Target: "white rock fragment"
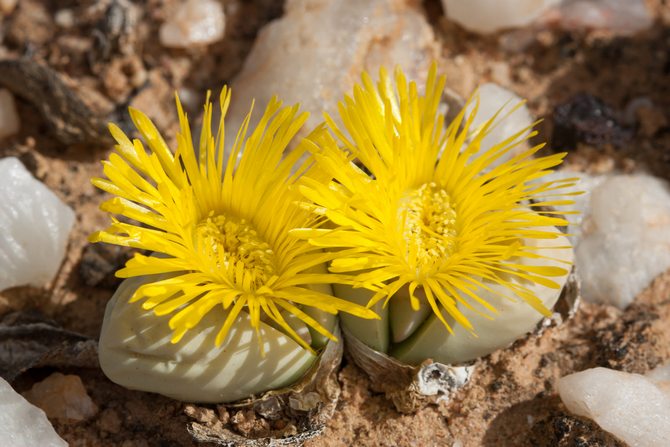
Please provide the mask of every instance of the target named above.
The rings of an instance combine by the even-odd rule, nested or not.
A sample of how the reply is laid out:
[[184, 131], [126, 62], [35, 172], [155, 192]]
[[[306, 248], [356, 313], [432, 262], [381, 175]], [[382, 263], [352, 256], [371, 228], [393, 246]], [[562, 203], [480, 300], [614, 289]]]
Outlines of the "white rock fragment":
[[161, 26], [159, 32], [159, 39], [163, 46], [174, 48], [188, 48], [194, 46], [207, 45], [222, 39], [225, 29], [225, 16], [223, 8], [220, 2], [215, 0], [187, 0], [179, 6], [173, 14]]
[[590, 208], [590, 200], [592, 191], [606, 179], [606, 176], [600, 175], [594, 176], [581, 172], [576, 172], [564, 170], [559, 170], [551, 173], [541, 179], [541, 181], [554, 181], [565, 180], [574, 178], [577, 179], [575, 186], [562, 189], [563, 193], [570, 194], [578, 192], [582, 194], [566, 196], [575, 203], [574, 204], [558, 208], [566, 210], [577, 211], [578, 214], [566, 216], [569, 223], [567, 229], [568, 237], [574, 247], [580, 239], [582, 234], [582, 223]]
[[[513, 92], [493, 83], [485, 83], [478, 88], [479, 104], [476, 115], [473, 119], [472, 129], [476, 129], [498, 113], [495, 123], [489, 132], [482, 140], [479, 155], [495, 145], [511, 137], [532, 125], [533, 119], [526, 105], [520, 103], [524, 100]], [[527, 149], [524, 144], [511, 150], [494, 162], [491, 166], [492, 168], [508, 160], [521, 151]], [[466, 118], [472, 113], [475, 104], [471, 103], [466, 110]], [[525, 132], [517, 137], [517, 141], [526, 136], [529, 132]]]
[[56, 372], [40, 382], [34, 384], [32, 388], [23, 395], [26, 399], [43, 410], [49, 418], [65, 421], [82, 421], [90, 418], [97, 413], [98, 408], [89, 396], [79, 376], [73, 375], [66, 375]]
[[375, 77], [381, 64], [392, 70], [397, 65], [402, 67], [408, 79], [425, 80], [430, 64], [440, 53], [432, 30], [422, 14], [412, 6], [409, 0], [292, 0], [285, 3], [285, 15], [262, 29], [242, 70], [232, 84], [233, 92], [228, 135], [233, 136], [247, 112], [252, 99], [256, 99], [256, 117], [273, 95], [278, 95], [286, 104], [301, 103], [301, 110], [312, 113], [304, 130], [308, 131], [322, 120], [322, 110], [337, 119], [337, 102], [350, 93], [355, 82], [360, 82], [360, 73], [365, 70]]
[[76, 20], [74, 10], [70, 9], [60, 9], [55, 13], [54, 18], [55, 23], [60, 27], [66, 29], [72, 28], [75, 24]]
[[670, 437], [670, 398], [659, 389], [654, 383], [643, 376], [602, 368], [593, 368], [563, 377], [558, 381], [558, 391], [563, 402], [570, 411], [578, 415], [592, 419], [602, 428], [633, 447], [656, 447], [669, 445]]
[[647, 7], [644, 0], [565, 0], [558, 10], [560, 27], [570, 30], [591, 29], [603, 29], [619, 34], [632, 34], [650, 27], [653, 23], [653, 18], [651, 12]]
[[550, 7], [560, 2], [560, 0], [471, 0], [467, 1], [459, 0], [442, 0], [446, 16], [469, 30], [484, 34], [496, 32], [503, 29], [529, 25]]
[[0, 378], [0, 445], [15, 447], [67, 447], [67, 443], [57, 434], [43, 411], [26, 401], [20, 394], [16, 393], [4, 379]]
[[0, 140], [15, 134], [19, 131], [20, 125], [19, 117], [13, 95], [7, 89], [0, 89]]
[[582, 294], [586, 300], [611, 304], [621, 308], [626, 307], [657, 276], [670, 268], [670, 192], [666, 183], [648, 175], [638, 174], [634, 175], [619, 175], [608, 177], [591, 191], [581, 225], [581, 234], [576, 246], [576, 262], [582, 281]]
[[0, 290], [21, 285], [43, 286], [53, 278], [62, 262], [69, 234], [75, 219], [75, 213], [41, 182], [35, 179], [15, 157], [0, 159]]
[[142, 309], [141, 303], [128, 303], [132, 294], [142, 283], [157, 280], [149, 276], [129, 279], [123, 282], [107, 305], [99, 343], [99, 357], [101, 367], [107, 378], [127, 388], [159, 393], [177, 399], [192, 402], [229, 402], [290, 385], [302, 376], [317, 358], [286, 335], [261, 322], [260, 332], [264, 345], [265, 355], [263, 355], [247, 313], [242, 312], [232, 326], [228, 336], [221, 346], [215, 347], [215, 338], [226, 316], [223, 309], [219, 306], [209, 311], [195, 329], [187, 332], [179, 343], [171, 343], [172, 332], [168, 323], [171, 315], [156, 316], [153, 312]]
[[0, 14], [8, 15], [12, 13], [16, 6], [18, 2], [18, 0], [0, 0]]
[[670, 396], [670, 363], [659, 366], [652, 370], [648, 372], [645, 376], [659, 387]]

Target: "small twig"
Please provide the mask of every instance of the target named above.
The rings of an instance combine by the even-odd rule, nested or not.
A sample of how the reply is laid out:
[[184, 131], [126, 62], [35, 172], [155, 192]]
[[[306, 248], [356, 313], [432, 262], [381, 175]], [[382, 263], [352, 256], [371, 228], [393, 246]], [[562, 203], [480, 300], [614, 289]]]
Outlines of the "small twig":
[[86, 143], [100, 145], [107, 145], [110, 141], [109, 135], [105, 128], [104, 120], [93, 112], [60, 78], [56, 72], [48, 67], [27, 59], [8, 59], [0, 61], [0, 85], [5, 87], [34, 105], [53, 130], [55, 137], [65, 145]]

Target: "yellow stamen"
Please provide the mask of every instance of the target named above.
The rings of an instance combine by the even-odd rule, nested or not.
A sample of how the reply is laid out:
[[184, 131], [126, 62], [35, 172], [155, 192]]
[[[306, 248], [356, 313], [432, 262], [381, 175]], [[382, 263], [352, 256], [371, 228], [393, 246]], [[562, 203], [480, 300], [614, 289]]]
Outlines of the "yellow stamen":
[[407, 245], [407, 256], [416, 256], [416, 263], [420, 266], [428, 266], [448, 257], [454, 252], [456, 244], [456, 213], [445, 190], [441, 188], [434, 182], [429, 182], [405, 194], [401, 199], [398, 209], [401, 225], [400, 231]]
[[474, 97], [451, 123], [445, 123], [438, 110], [446, 80], [433, 65], [428, 75], [425, 94], [420, 94], [416, 83], [407, 81], [400, 69], [396, 70], [394, 83], [385, 70], [380, 70], [379, 82], [375, 85], [369, 75], [363, 73], [362, 82], [339, 106], [342, 130], [329, 115], [326, 120], [333, 135], [320, 135], [313, 142], [312, 149], [317, 165], [332, 179], [328, 184], [307, 178], [301, 180], [299, 189], [306, 201], [304, 207], [331, 223], [316, 230], [302, 229], [293, 233], [314, 245], [336, 253], [329, 270], [339, 273], [338, 280], [375, 291], [369, 307], [405, 288], [412, 307], [418, 309], [419, 301], [413, 292], [420, 287], [432, 309], [448, 329], [445, 313], [467, 329], [474, 329], [460, 309], [465, 308], [495, 313], [492, 305], [477, 296], [476, 289], [490, 283], [499, 284], [545, 315], [551, 314], [524, 284], [536, 284], [550, 288], [558, 287], [551, 277], [567, 274], [567, 268], [532, 265], [537, 256], [531, 246], [525, 246], [523, 241], [558, 238], [560, 231], [555, 227], [566, 225], [567, 221], [557, 213], [536, 213], [541, 206], [564, 206], [573, 203], [556, 196], [574, 180], [546, 181], [542, 178], [563, 161], [564, 153], [535, 158], [542, 145], [519, 150], [519, 146], [535, 135], [531, 128], [519, 129], [517, 133], [485, 150], [481, 150], [482, 142], [496, 124], [499, 113], [475, 129], [473, 123], [479, 100]]
[[208, 217], [196, 226], [197, 245], [202, 251], [203, 256], [208, 256], [212, 261], [210, 265], [218, 270], [230, 268], [239, 263], [243, 265], [246, 275], [250, 276], [250, 280], [255, 290], [265, 284], [272, 276], [276, 275], [276, 262], [273, 250], [268, 243], [261, 238], [256, 230], [245, 220], [223, 215], [217, 215], [212, 217]]

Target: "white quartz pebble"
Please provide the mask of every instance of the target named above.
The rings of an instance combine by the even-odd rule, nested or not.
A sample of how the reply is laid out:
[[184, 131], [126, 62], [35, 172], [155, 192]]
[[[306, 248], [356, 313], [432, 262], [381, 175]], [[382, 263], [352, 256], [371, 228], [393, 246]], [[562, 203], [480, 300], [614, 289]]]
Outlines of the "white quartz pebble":
[[649, 28], [653, 23], [653, 16], [643, 0], [565, 0], [558, 11], [560, 26], [565, 29], [573, 30], [584, 29], [603, 29], [620, 34], [631, 34]]
[[18, 0], [0, 0], [0, 14], [8, 15], [12, 13], [16, 6], [18, 2]]
[[480, 33], [492, 33], [503, 29], [524, 26], [530, 24], [551, 6], [557, 4], [561, 0], [470, 0], [466, 1], [460, 0], [442, 0], [446, 16], [450, 19], [458, 23], [468, 30]]
[[65, 447], [69, 445], [57, 434], [43, 411], [31, 404], [13, 389], [4, 379], [0, 378], [0, 446], [17, 447]]
[[18, 132], [20, 125], [19, 117], [13, 95], [7, 89], [0, 89], [0, 140], [1, 140]]
[[562, 189], [562, 193], [571, 193], [579, 192], [582, 194], [566, 196], [575, 203], [570, 205], [562, 206], [556, 209], [577, 211], [578, 214], [566, 216], [569, 223], [567, 230], [568, 236], [574, 247], [580, 239], [582, 234], [582, 223], [590, 208], [591, 192], [608, 177], [602, 175], [593, 176], [582, 172], [576, 172], [565, 170], [559, 170], [551, 173], [539, 180], [542, 181], [556, 181], [576, 178], [574, 186]]
[[351, 94], [354, 83], [360, 81], [361, 72], [366, 70], [375, 78], [381, 65], [392, 71], [396, 65], [401, 66], [409, 79], [420, 81], [425, 79], [431, 62], [440, 54], [432, 29], [422, 13], [414, 8], [410, 0], [291, 0], [286, 3], [284, 16], [264, 27], [260, 32], [242, 70], [232, 84], [233, 95], [226, 135], [232, 138], [247, 112], [252, 99], [256, 100], [256, 118], [273, 95], [277, 95], [287, 104], [301, 103], [301, 110], [310, 112], [310, 117], [305, 128], [307, 132], [322, 120], [322, 111], [327, 112], [337, 120], [337, 104], [345, 94]]
[[[500, 112], [497, 116], [493, 126], [488, 133], [482, 140], [479, 155], [495, 145], [511, 137], [532, 125], [533, 119], [525, 104], [520, 104], [523, 100], [513, 92], [493, 83], [485, 83], [478, 88], [479, 102], [476, 114], [473, 119], [472, 128], [473, 130], [482, 125], [488, 120], [494, 117], [496, 113]], [[513, 149], [502, 156], [492, 164], [491, 168], [507, 161], [520, 150], [526, 149], [522, 144], [517, 149]], [[468, 105], [466, 117], [470, 115], [474, 109], [475, 103]], [[520, 135], [517, 140], [523, 138], [528, 132]]]
[[654, 383], [670, 398], [670, 363], [659, 366], [652, 370], [648, 372], [645, 376]]
[[206, 45], [218, 41], [223, 37], [225, 28], [225, 16], [221, 2], [214, 0], [186, 0], [175, 10], [161, 26], [159, 32], [160, 43], [164, 46], [174, 48], [186, 48], [201, 45]]
[[16, 157], [0, 158], [0, 290], [21, 285], [43, 286], [52, 279], [62, 262], [69, 234], [75, 219], [74, 212], [43, 184], [32, 176]]
[[45, 411], [49, 418], [64, 421], [82, 421], [92, 417], [97, 413], [98, 408], [89, 396], [80, 377], [76, 375], [66, 375], [56, 372], [40, 382], [35, 383], [31, 389], [24, 393], [24, 397], [32, 403]]
[[624, 308], [660, 274], [670, 269], [670, 192], [666, 183], [661, 180], [645, 174], [631, 175], [617, 175], [605, 178], [590, 194], [581, 225], [581, 234], [576, 246], [576, 262], [582, 281], [582, 293], [585, 299], [609, 304]]
[[633, 447], [657, 447], [670, 445], [670, 398], [651, 381], [641, 375], [622, 372], [599, 367], [572, 374], [560, 379], [558, 383], [558, 391], [563, 402], [572, 413], [592, 419], [602, 428]]

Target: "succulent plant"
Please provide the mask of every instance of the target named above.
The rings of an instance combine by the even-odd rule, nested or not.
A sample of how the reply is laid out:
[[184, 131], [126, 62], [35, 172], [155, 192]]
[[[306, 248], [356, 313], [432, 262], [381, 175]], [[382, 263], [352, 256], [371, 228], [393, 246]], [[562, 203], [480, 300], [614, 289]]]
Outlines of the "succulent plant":
[[330, 284], [335, 277], [325, 271], [325, 265], [333, 255], [287, 234], [290, 228], [321, 225], [320, 219], [298, 205], [300, 197], [293, 184], [308, 169], [308, 161], [299, 161], [307, 146], [302, 144], [284, 156], [285, 149], [308, 116], [295, 106], [283, 108], [278, 100], [271, 101], [254, 130], [247, 136], [251, 111], [231, 150], [226, 151], [224, 119], [230, 100], [230, 89], [224, 88], [220, 96], [221, 122], [215, 135], [211, 127], [213, 105], [208, 100], [198, 147], [194, 147], [188, 120], [177, 98], [180, 126], [176, 153], [172, 153], [151, 121], [141, 112], [131, 109], [131, 117], [149, 147], [148, 153], [139, 140], [130, 141], [116, 125], [109, 127], [118, 144], [103, 167], [107, 179], [93, 179], [94, 185], [116, 196], [101, 204], [101, 209], [117, 216], [109, 228], [91, 235], [92, 242], [105, 242], [150, 251], [153, 255], [137, 252], [116, 275], [126, 279], [108, 305], [101, 336], [100, 351], [101, 366], [110, 379], [130, 388], [156, 392], [185, 401], [210, 402], [230, 402], [289, 385], [301, 378], [319, 358], [318, 354], [329, 340], [335, 341], [336, 312], [345, 310], [364, 318], [376, 318], [373, 310], [332, 296]]
[[537, 133], [530, 128], [520, 129], [511, 137], [482, 150], [482, 142], [501, 121], [501, 111], [476, 128], [472, 123], [477, 115], [478, 101], [476, 94], [449, 124], [439, 112], [445, 81], [432, 66], [424, 94], [397, 69], [393, 81], [382, 68], [377, 85], [367, 73], [339, 108], [343, 128], [339, 128], [331, 117], [325, 116], [331, 133], [320, 134], [311, 149], [318, 166], [332, 179], [328, 182], [301, 179], [300, 188], [314, 214], [331, 222], [320, 228], [295, 230], [291, 233], [310, 242], [314, 246], [336, 253], [329, 270], [339, 276], [334, 287], [335, 296], [370, 307], [383, 318], [379, 320], [362, 320], [354, 316], [342, 316], [344, 333], [408, 365], [418, 365], [429, 359], [449, 365], [470, 361], [507, 345], [533, 329], [543, 317], [549, 317], [572, 268], [573, 254], [571, 244], [558, 227], [564, 227], [572, 211], [557, 209], [572, 204], [563, 188], [574, 186], [576, 179], [542, 180], [562, 160], [566, 153], [534, 157], [543, 145], [519, 148]]

